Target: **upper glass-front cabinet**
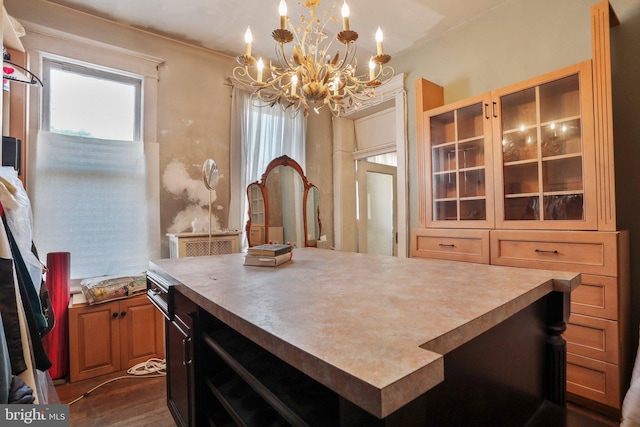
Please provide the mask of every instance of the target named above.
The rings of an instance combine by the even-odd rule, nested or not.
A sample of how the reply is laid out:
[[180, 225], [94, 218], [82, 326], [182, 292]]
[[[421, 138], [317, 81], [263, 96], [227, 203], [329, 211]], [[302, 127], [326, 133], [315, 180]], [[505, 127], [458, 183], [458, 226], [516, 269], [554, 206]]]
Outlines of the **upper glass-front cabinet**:
[[597, 229], [595, 181], [595, 160], [593, 137], [593, 116], [590, 63], [586, 62], [515, 86], [494, 92], [495, 107], [494, 142], [496, 149], [497, 200], [496, 217], [497, 226], [502, 228]]
[[479, 97], [425, 112], [426, 134], [426, 147], [421, 147], [426, 158], [425, 165], [430, 165], [430, 172], [424, 178], [431, 182], [431, 209], [422, 211], [427, 217], [421, 219], [425, 224], [433, 226], [437, 224], [448, 227], [464, 227], [485, 228], [494, 227], [493, 174], [491, 135], [491, 123], [488, 116], [487, 97]]
[[465, 228], [496, 228], [598, 230], [597, 205], [591, 62], [585, 62], [477, 97], [425, 111], [423, 137], [418, 145], [419, 219], [421, 227]]

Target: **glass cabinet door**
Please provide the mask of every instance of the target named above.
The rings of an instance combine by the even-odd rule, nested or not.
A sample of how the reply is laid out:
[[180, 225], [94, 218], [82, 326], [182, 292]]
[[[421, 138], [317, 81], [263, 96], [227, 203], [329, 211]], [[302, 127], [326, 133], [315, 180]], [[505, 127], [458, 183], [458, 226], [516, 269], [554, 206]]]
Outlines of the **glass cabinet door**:
[[456, 108], [449, 105], [447, 110], [437, 109], [428, 113], [428, 132], [427, 141], [431, 170], [431, 208], [428, 223], [439, 223], [443, 226], [462, 227], [493, 227], [492, 160], [490, 121], [486, 108], [488, 104], [481, 98], [476, 98], [474, 102]]
[[584, 113], [588, 113], [583, 86], [585, 82], [582, 73], [578, 71], [571, 74], [557, 77], [534, 86], [498, 95], [500, 140], [502, 159], [502, 214], [498, 221], [503, 223], [514, 222], [531, 221], [528, 225], [539, 223], [541, 227], [555, 228], [582, 229], [593, 228], [588, 220], [590, 206], [585, 199], [591, 194], [587, 191], [595, 178], [589, 178], [587, 172], [593, 170], [594, 164], [585, 145], [593, 142], [588, 130], [592, 124]]

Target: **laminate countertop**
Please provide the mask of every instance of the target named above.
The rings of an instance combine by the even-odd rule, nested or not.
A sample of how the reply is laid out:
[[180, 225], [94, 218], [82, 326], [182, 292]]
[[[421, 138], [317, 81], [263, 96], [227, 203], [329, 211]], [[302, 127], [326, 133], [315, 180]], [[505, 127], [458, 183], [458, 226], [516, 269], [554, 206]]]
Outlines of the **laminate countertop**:
[[580, 284], [580, 273], [515, 268], [441, 260], [396, 258], [308, 248], [294, 250], [293, 261], [276, 267], [243, 266], [243, 254], [236, 254], [151, 261], [149, 269], [174, 284], [177, 289], [205, 310], [283, 360], [374, 415], [385, 417], [444, 380], [443, 355], [486, 331], [552, 291], [570, 292]]

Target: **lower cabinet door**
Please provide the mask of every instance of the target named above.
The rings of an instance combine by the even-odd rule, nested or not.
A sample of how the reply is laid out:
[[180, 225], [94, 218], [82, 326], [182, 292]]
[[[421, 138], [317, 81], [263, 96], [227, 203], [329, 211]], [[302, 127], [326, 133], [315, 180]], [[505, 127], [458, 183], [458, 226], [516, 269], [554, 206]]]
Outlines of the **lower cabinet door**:
[[193, 385], [194, 380], [192, 355], [193, 351], [192, 341], [188, 331], [180, 324], [175, 321], [171, 322], [167, 321], [166, 327], [167, 333], [166, 351], [167, 373], [167, 395], [168, 405], [171, 412], [177, 425], [183, 427], [195, 426], [195, 415], [193, 409], [195, 395], [194, 394]]
[[122, 342], [121, 347], [121, 365], [123, 369], [131, 367], [139, 363], [143, 363], [152, 358], [159, 358], [163, 357], [163, 343], [164, 335], [162, 318], [164, 318], [160, 312], [151, 304], [147, 298], [140, 299], [126, 299], [121, 301], [119, 306], [120, 314], [120, 334]]
[[117, 371], [121, 369], [120, 346], [120, 333], [119, 306], [118, 301], [94, 306], [70, 307], [69, 312], [69, 329], [70, 383]]
[[569, 353], [567, 353], [567, 393], [574, 394], [595, 401], [613, 408], [620, 409], [620, 374], [618, 366], [598, 360]]

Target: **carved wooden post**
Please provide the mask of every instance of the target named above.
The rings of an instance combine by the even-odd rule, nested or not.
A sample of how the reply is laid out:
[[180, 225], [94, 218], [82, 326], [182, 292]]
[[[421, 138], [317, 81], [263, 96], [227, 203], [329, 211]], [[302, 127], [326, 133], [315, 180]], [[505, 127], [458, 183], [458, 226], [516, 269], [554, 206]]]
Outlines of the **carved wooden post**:
[[570, 293], [566, 292], [552, 292], [548, 297], [547, 326], [548, 324], [547, 355], [548, 376], [547, 381], [547, 399], [552, 402], [563, 406], [565, 405], [566, 387], [566, 342], [562, 335], [566, 329], [566, 324], [570, 310]]

